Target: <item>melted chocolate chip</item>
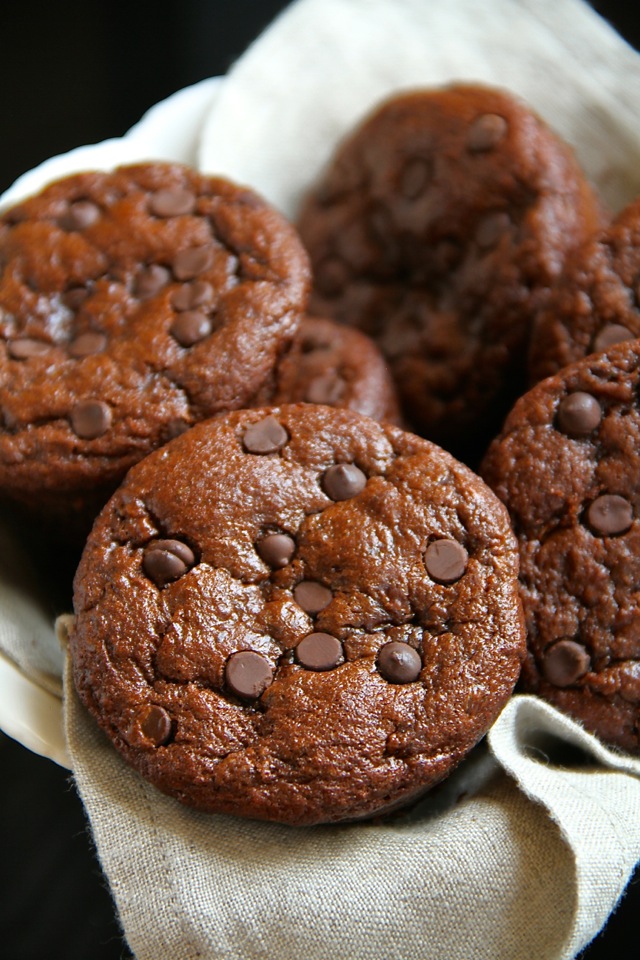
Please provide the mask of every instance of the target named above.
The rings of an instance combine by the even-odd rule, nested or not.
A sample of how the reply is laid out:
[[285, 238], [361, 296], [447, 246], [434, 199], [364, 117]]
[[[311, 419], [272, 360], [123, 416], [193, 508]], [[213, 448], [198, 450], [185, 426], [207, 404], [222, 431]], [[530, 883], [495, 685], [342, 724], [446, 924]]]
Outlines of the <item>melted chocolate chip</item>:
[[171, 719], [167, 711], [162, 707], [158, 705], [150, 705], [140, 720], [140, 729], [144, 736], [155, 746], [165, 745], [171, 737], [172, 727]]
[[142, 564], [145, 574], [158, 586], [163, 586], [183, 576], [195, 563], [195, 556], [190, 547], [182, 541], [171, 539], [158, 539], [150, 543], [144, 550]]
[[157, 264], [152, 264], [140, 270], [135, 279], [134, 286], [134, 294], [140, 299], [144, 300], [152, 297], [156, 295], [167, 285], [171, 278], [171, 274], [167, 267]]
[[343, 658], [343, 650], [341, 642], [335, 637], [329, 634], [319, 632], [307, 635], [297, 645], [295, 649], [296, 659], [301, 666], [314, 671], [326, 671], [335, 668]]
[[559, 404], [557, 414], [557, 426], [560, 431], [571, 437], [583, 437], [592, 433], [599, 425], [602, 419], [602, 410], [596, 398], [586, 392], [576, 391], [563, 398]]
[[174, 276], [179, 280], [190, 280], [209, 269], [213, 261], [213, 249], [211, 245], [205, 245], [203, 246], [188, 248], [179, 252], [175, 257], [172, 264]]
[[294, 539], [290, 535], [279, 533], [264, 536], [256, 545], [256, 549], [260, 557], [266, 564], [274, 569], [279, 569], [284, 567], [289, 564], [294, 555], [296, 547]]
[[589, 654], [583, 645], [571, 639], [561, 639], [548, 648], [544, 653], [542, 661], [542, 673], [547, 681], [559, 687], [565, 687], [575, 683], [591, 669], [591, 662]]
[[240, 698], [252, 700], [258, 699], [271, 683], [273, 679], [273, 666], [262, 654], [249, 650], [243, 650], [231, 655], [227, 661], [225, 669], [225, 681], [230, 690]]
[[450, 584], [460, 579], [466, 571], [468, 560], [468, 554], [465, 548], [455, 540], [447, 539], [440, 539], [430, 544], [425, 553], [425, 565], [428, 573], [433, 580], [442, 584]]
[[149, 203], [149, 207], [152, 213], [159, 217], [170, 217], [189, 214], [193, 212], [196, 204], [196, 197], [191, 191], [179, 187], [157, 190], [151, 197]]
[[170, 328], [170, 333], [179, 344], [184, 347], [190, 347], [209, 336], [213, 328], [212, 320], [205, 313], [195, 310], [191, 310], [180, 313], [175, 319]]
[[98, 220], [101, 214], [100, 208], [95, 204], [90, 201], [84, 201], [80, 200], [72, 203], [64, 214], [59, 219], [59, 224], [64, 230], [73, 231], [80, 231], [86, 229]]
[[212, 285], [205, 281], [196, 280], [189, 283], [184, 283], [172, 293], [171, 300], [171, 304], [176, 311], [185, 311], [194, 309], [201, 306], [212, 306], [214, 293]]
[[467, 139], [467, 149], [472, 153], [489, 151], [495, 148], [507, 133], [508, 125], [505, 118], [497, 114], [487, 113], [477, 117], [470, 126]]
[[340, 501], [349, 499], [362, 491], [366, 485], [367, 477], [355, 464], [348, 463], [334, 465], [325, 471], [322, 482], [325, 493], [334, 501]]
[[629, 529], [633, 521], [633, 511], [632, 506], [623, 496], [608, 494], [604, 494], [597, 498], [591, 503], [586, 512], [587, 522], [595, 534], [601, 536], [613, 536], [622, 534]]
[[399, 185], [402, 196], [409, 200], [415, 200], [424, 192], [432, 176], [432, 164], [430, 160], [424, 157], [415, 157], [407, 160], [401, 172]]
[[316, 614], [320, 612], [328, 606], [332, 599], [332, 594], [331, 590], [319, 583], [314, 581], [304, 580], [297, 584], [293, 591], [293, 596], [296, 603], [308, 614]]
[[276, 452], [286, 445], [289, 438], [285, 429], [275, 417], [270, 415], [259, 421], [250, 425], [245, 432], [243, 438], [243, 444], [246, 452], [257, 454], [268, 454]]
[[15, 360], [25, 360], [46, 355], [52, 348], [52, 344], [31, 338], [19, 338], [9, 342], [7, 347], [8, 355]]
[[346, 385], [344, 380], [337, 374], [327, 374], [312, 379], [308, 384], [305, 391], [304, 397], [307, 402], [328, 405], [337, 405], [343, 397]]
[[601, 352], [616, 344], [630, 339], [634, 339], [633, 333], [625, 326], [618, 324], [609, 324], [602, 328], [595, 338], [593, 344], [592, 352]]
[[87, 331], [77, 336], [69, 345], [68, 351], [71, 356], [78, 359], [103, 352], [107, 344], [107, 338], [105, 334], [95, 331]]
[[398, 641], [392, 641], [387, 643], [380, 649], [377, 660], [377, 666], [380, 673], [385, 679], [392, 683], [402, 684], [412, 682], [418, 679], [422, 666], [421, 658], [417, 651], [406, 643]]
[[112, 424], [112, 410], [105, 402], [94, 400], [88, 400], [77, 403], [72, 409], [70, 415], [70, 423], [75, 434], [81, 439], [95, 439], [104, 434]]

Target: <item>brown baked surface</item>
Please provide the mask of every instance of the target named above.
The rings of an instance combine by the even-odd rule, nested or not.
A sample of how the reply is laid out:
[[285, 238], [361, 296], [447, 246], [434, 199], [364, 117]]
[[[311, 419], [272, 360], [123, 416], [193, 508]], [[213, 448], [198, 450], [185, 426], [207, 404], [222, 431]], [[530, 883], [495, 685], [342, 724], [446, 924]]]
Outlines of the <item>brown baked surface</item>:
[[522, 616], [517, 593], [517, 551], [504, 507], [477, 476], [429, 442], [344, 409], [300, 404], [232, 412], [198, 425], [134, 467], [95, 523], [75, 580], [75, 623], [70, 642], [74, 679], [81, 698], [125, 758], [162, 790], [197, 808], [295, 824], [309, 824], [365, 816], [402, 801], [443, 778], [489, 728], [513, 690], [524, 651]]
[[348, 408], [377, 420], [401, 425], [401, 417], [396, 389], [387, 364], [378, 347], [370, 337], [355, 328], [348, 327], [326, 318], [305, 316], [300, 323], [291, 348], [280, 360], [271, 381], [266, 384], [252, 404], [258, 406], [298, 402], [308, 402]]
[[465, 457], [493, 437], [513, 398], [521, 393], [530, 325], [562, 268], [566, 252], [584, 240], [601, 222], [600, 206], [568, 147], [524, 103], [506, 92], [478, 86], [459, 85], [398, 95], [378, 108], [339, 146], [328, 168], [303, 205], [298, 224], [315, 271], [310, 311], [360, 327], [377, 341], [388, 361], [397, 384], [407, 421], [420, 433]]
[[308, 260], [292, 227], [251, 191], [180, 165], [157, 163], [118, 168], [115, 172], [78, 174], [51, 185], [39, 195], [5, 212], [0, 221], [0, 491], [35, 508], [72, 510], [98, 489], [111, 491], [132, 464], [177, 433], [219, 411], [242, 406], [259, 388], [295, 331], [308, 291]]
[[559, 374], [540, 383], [518, 402], [506, 421], [503, 434], [491, 446], [480, 472], [509, 509], [520, 548], [520, 576], [529, 650], [522, 677], [523, 689], [539, 694], [605, 740], [633, 753], [640, 752], [640, 527], [640, 409], [640, 341], [629, 341], [564, 368]]
[[617, 342], [640, 337], [640, 198], [625, 208], [608, 227], [592, 237], [568, 258], [563, 274], [554, 288], [547, 306], [536, 321], [531, 341], [530, 358], [530, 377], [532, 384], [558, 372], [561, 368], [590, 354], [605, 350]]

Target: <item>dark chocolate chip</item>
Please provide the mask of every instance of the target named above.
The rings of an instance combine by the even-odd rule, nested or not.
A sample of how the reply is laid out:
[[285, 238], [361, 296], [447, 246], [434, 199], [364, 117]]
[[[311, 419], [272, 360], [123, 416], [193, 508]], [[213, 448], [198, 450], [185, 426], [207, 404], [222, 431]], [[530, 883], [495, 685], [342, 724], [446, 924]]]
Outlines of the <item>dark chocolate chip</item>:
[[392, 683], [402, 684], [412, 682], [418, 679], [422, 666], [421, 658], [417, 651], [406, 643], [398, 641], [392, 641], [387, 643], [380, 649], [377, 660], [378, 670], [385, 679]]
[[591, 669], [591, 662], [589, 654], [583, 645], [571, 639], [560, 639], [551, 646], [544, 652], [542, 662], [542, 673], [547, 681], [559, 687], [565, 687], [574, 683], [586, 674]]
[[304, 395], [306, 401], [312, 403], [328, 405], [335, 405], [339, 403], [344, 394], [346, 384], [342, 377], [337, 374], [329, 374], [316, 377], [310, 381], [307, 385]]
[[171, 300], [171, 304], [176, 311], [186, 311], [202, 306], [210, 306], [213, 301], [213, 288], [211, 284], [206, 281], [195, 280], [189, 283], [184, 283], [172, 293]]
[[200, 311], [195, 310], [191, 310], [180, 313], [173, 322], [170, 328], [170, 332], [176, 341], [185, 347], [190, 347], [209, 336], [213, 329], [213, 325], [210, 317]]
[[266, 564], [274, 569], [279, 569], [284, 567], [289, 564], [295, 552], [296, 546], [294, 539], [290, 535], [279, 533], [265, 535], [256, 545], [256, 549], [260, 557]]
[[563, 398], [559, 404], [557, 414], [557, 426], [560, 431], [571, 437], [581, 437], [589, 435], [599, 426], [602, 418], [602, 410], [596, 398], [586, 392], [576, 391]]
[[330, 257], [318, 264], [315, 273], [315, 283], [318, 290], [322, 295], [330, 297], [336, 296], [340, 293], [347, 283], [349, 278], [349, 272], [344, 262], [337, 257]]
[[83, 201], [82, 200], [71, 203], [68, 209], [60, 218], [58, 222], [63, 229], [71, 231], [76, 230], [80, 231], [85, 229], [90, 226], [98, 220], [101, 214], [100, 208], [95, 204], [90, 201]]
[[622, 534], [629, 529], [633, 521], [633, 512], [632, 505], [623, 496], [608, 494], [604, 494], [597, 498], [591, 503], [586, 512], [587, 522], [595, 534], [602, 536], [613, 536]]
[[171, 737], [172, 727], [171, 719], [167, 711], [163, 707], [156, 705], [151, 705], [143, 716], [140, 721], [140, 729], [144, 736], [155, 746], [165, 745]]
[[495, 247], [499, 242], [502, 236], [510, 229], [512, 222], [508, 214], [503, 211], [496, 211], [486, 215], [478, 224], [475, 235], [475, 239], [479, 247], [483, 249], [489, 249]]
[[506, 119], [499, 114], [487, 113], [477, 117], [470, 126], [467, 139], [467, 149], [471, 152], [486, 152], [495, 148], [507, 133], [508, 127]]
[[105, 334], [95, 331], [86, 331], [75, 338], [69, 345], [68, 350], [70, 355], [75, 358], [80, 358], [100, 353], [104, 351], [107, 343], [107, 338]]
[[211, 265], [213, 261], [213, 249], [211, 245], [205, 245], [203, 246], [188, 248], [179, 252], [175, 257], [173, 261], [173, 273], [177, 280], [189, 280], [194, 278], [208, 269]]
[[184, 188], [176, 187], [175, 188], [163, 189], [157, 191], [150, 197], [149, 206], [152, 213], [159, 217], [170, 217], [192, 213], [196, 204], [196, 196], [190, 191]]
[[601, 352], [616, 344], [627, 340], [634, 339], [634, 334], [625, 326], [618, 324], [609, 324], [602, 328], [595, 338], [593, 344], [592, 352]]
[[269, 454], [280, 450], [288, 441], [288, 435], [285, 429], [274, 416], [269, 415], [263, 419], [252, 424], [246, 429], [243, 438], [243, 444], [246, 452], [257, 454]]
[[182, 541], [171, 539], [158, 539], [150, 543], [144, 550], [142, 564], [145, 574], [158, 586], [162, 586], [183, 576], [195, 563], [195, 556], [190, 547]]
[[401, 172], [400, 179], [400, 192], [407, 200], [414, 200], [424, 192], [432, 176], [432, 164], [430, 160], [424, 157], [415, 157], [407, 160]]
[[296, 645], [295, 652], [298, 663], [308, 669], [316, 671], [326, 671], [335, 668], [343, 658], [343, 650], [341, 642], [335, 637], [329, 634], [319, 632], [307, 635]]
[[332, 598], [332, 594], [331, 590], [319, 583], [314, 581], [304, 580], [297, 584], [293, 591], [293, 596], [295, 601], [305, 612], [313, 615], [319, 613], [331, 603]]
[[150, 298], [156, 295], [167, 285], [171, 278], [171, 274], [168, 268], [159, 264], [152, 264], [140, 270], [135, 279], [133, 289], [134, 295], [143, 300]]
[[106, 403], [96, 400], [79, 401], [72, 409], [70, 415], [71, 426], [75, 434], [81, 439], [94, 439], [104, 434], [112, 424], [112, 411]]
[[466, 571], [468, 560], [468, 554], [465, 548], [455, 540], [449, 539], [439, 539], [430, 544], [425, 553], [425, 565], [428, 573], [433, 580], [442, 584], [450, 584], [460, 579]]
[[225, 681], [230, 690], [240, 698], [253, 700], [258, 699], [271, 683], [273, 679], [274, 668], [268, 659], [260, 653], [249, 650], [243, 650], [231, 655], [227, 661], [225, 669]]
[[15, 360], [26, 360], [36, 357], [43, 356], [51, 351], [53, 345], [47, 342], [29, 338], [20, 338], [8, 342], [7, 348], [9, 356]]
[[365, 487], [367, 480], [366, 476], [354, 463], [341, 463], [328, 468], [324, 474], [322, 483], [326, 493], [333, 501], [340, 501], [348, 499], [360, 493]]
[[74, 287], [66, 291], [62, 296], [62, 303], [70, 309], [76, 311], [82, 305], [89, 295], [89, 290], [85, 287]]

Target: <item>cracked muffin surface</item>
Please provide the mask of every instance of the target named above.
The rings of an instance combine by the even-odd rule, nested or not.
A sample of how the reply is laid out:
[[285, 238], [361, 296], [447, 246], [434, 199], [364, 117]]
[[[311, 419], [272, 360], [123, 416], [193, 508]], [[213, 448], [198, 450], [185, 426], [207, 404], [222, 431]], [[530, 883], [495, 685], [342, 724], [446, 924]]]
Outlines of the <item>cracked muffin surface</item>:
[[640, 446], [640, 340], [620, 344], [568, 366], [536, 386], [518, 402], [507, 419], [501, 436], [493, 441], [480, 472], [508, 508], [519, 543], [521, 589], [527, 629], [528, 654], [522, 671], [522, 687], [544, 698], [577, 719], [604, 740], [635, 754], [640, 753], [640, 528], [639, 454]]
[[242, 406], [261, 386], [294, 333], [308, 293], [308, 262], [297, 236], [287, 222], [252, 191], [177, 164], [150, 163], [70, 176], [3, 213], [0, 221], [0, 490], [34, 509], [47, 508], [72, 512], [99, 491], [103, 502], [134, 461], [198, 421], [217, 412]]
[[486, 732], [513, 691], [524, 652], [523, 622], [517, 587], [517, 550], [504, 507], [480, 479], [451, 456], [425, 440], [345, 409], [303, 404], [230, 412], [198, 425], [134, 466], [95, 524], [76, 575], [74, 601], [76, 617], [70, 638], [74, 680], [81, 698], [124, 757], [160, 789], [197, 808], [299, 825], [365, 817], [406, 801], [442, 779]]

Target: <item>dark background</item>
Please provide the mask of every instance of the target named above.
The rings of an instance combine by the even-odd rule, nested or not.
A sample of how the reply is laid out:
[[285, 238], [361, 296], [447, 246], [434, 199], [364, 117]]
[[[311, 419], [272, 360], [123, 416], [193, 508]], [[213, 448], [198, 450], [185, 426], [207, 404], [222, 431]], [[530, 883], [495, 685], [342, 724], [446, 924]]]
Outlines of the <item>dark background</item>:
[[[16, 177], [48, 157], [82, 144], [122, 135], [150, 106], [177, 90], [206, 77], [223, 74], [246, 47], [287, 3], [268, 0], [182, 0], [178, 3], [140, 0], [93, 2], [89, 0], [0, 0], [0, 193], [7, 188]], [[36, 756], [0, 733], [0, 954], [10, 960], [43, 960], [51, 955], [66, 960], [122, 960], [131, 956], [121, 937], [108, 891], [93, 851], [83, 811], [67, 772], [48, 760]], [[581, 956], [581, 960], [636, 960], [639, 955], [640, 870], [605, 930]], [[640, 50], [640, 10], [633, 0], [592, 3], [634, 46]]]

